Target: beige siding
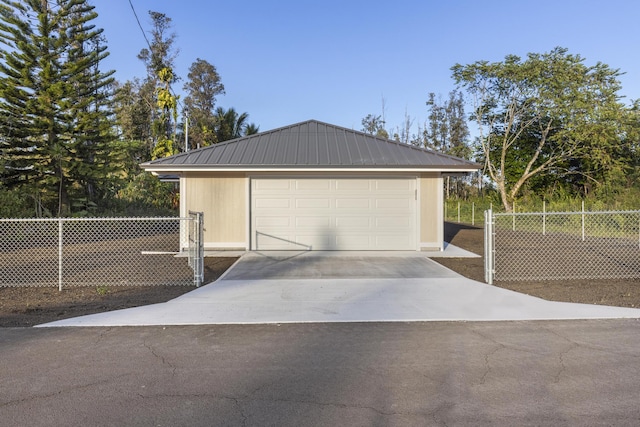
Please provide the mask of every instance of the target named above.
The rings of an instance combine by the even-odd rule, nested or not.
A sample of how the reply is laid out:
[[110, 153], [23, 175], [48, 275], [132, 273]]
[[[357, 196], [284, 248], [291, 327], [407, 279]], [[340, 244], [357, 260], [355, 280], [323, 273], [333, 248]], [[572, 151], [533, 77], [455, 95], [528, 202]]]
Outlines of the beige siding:
[[440, 173], [423, 173], [420, 178], [420, 245], [422, 250], [442, 250], [443, 246], [443, 216], [442, 212], [443, 206], [443, 180]]
[[185, 211], [191, 210], [204, 212], [204, 240], [206, 248], [245, 248], [248, 242], [247, 235], [247, 179], [244, 173], [235, 174], [231, 173], [219, 174], [213, 177], [204, 173], [192, 173], [185, 176], [181, 190], [181, 196]]

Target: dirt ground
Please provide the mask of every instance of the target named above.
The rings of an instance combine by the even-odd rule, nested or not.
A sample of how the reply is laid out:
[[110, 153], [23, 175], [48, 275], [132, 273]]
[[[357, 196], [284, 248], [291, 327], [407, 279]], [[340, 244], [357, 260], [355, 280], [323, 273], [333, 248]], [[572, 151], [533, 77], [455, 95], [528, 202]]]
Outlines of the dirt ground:
[[[193, 290], [194, 286], [121, 286], [117, 287], [84, 287], [66, 288], [60, 293], [57, 288], [32, 287], [0, 288], [0, 327], [24, 327], [71, 317], [168, 301], [182, 294]], [[511, 282], [495, 282], [497, 286], [549, 300], [628, 307], [640, 307], [640, 280], [575, 280], [577, 281]], [[484, 249], [482, 228], [461, 224], [445, 223], [445, 240], [455, 245], [481, 255]], [[482, 258], [436, 258], [435, 260], [449, 268], [471, 279], [484, 282], [484, 266]], [[232, 265], [237, 258], [205, 258], [205, 284], [214, 281]]]
[[[639, 308], [640, 306], [640, 280], [632, 279], [584, 280], [543, 281], [500, 281], [494, 282], [495, 286], [542, 298], [546, 300]], [[482, 228], [474, 227], [465, 224], [445, 223], [445, 240], [457, 246], [484, 256], [484, 233]], [[434, 258], [441, 264], [469, 278], [479, 281], [484, 283], [484, 258], [463, 259], [455, 258]]]
[[[110, 287], [67, 287], [60, 291], [55, 287], [23, 287], [7, 288], [0, 287], [0, 327], [18, 327], [29, 326], [72, 317], [133, 307], [157, 303], [165, 302], [195, 289], [195, 286], [114, 286]], [[204, 282], [209, 283], [221, 276], [238, 258], [205, 258], [204, 267]]]

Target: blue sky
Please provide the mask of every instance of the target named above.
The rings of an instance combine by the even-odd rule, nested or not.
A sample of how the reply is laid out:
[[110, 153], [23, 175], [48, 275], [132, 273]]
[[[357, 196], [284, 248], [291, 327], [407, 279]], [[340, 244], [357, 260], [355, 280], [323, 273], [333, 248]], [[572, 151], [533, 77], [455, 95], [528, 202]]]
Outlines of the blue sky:
[[[585, 58], [588, 65], [603, 62], [626, 73], [620, 78], [627, 101], [640, 98], [640, 3], [636, 0], [543, 0], [533, 1], [503, 0], [467, 1], [459, 0], [369, 1], [353, 0], [271, 0], [218, 1], [214, 0], [131, 0], [145, 31], [152, 29], [148, 10], [165, 13], [172, 21], [179, 53], [176, 62], [176, 73], [184, 79], [173, 88], [180, 94], [190, 66], [198, 57], [216, 66], [226, 90], [216, 105], [249, 113], [250, 119], [263, 131], [310, 119], [315, 119], [359, 130], [362, 118], [369, 114], [382, 114], [383, 100], [387, 128], [392, 130], [402, 124], [405, 113], [415, 119], [413, 131], [427, 116], [426, 102], [429, 91], [446, 96], [454, 87], [450, 69], [456, 63], [469, 64], [479, 60], [499, 61], [509, 54], [524, 56], [530, 52], [544, 53], [559, 45]], [[144, 65], [135, 57], [146, 44], [128, 0], [92, 0], [99, 15], [97, 25], [104, 28], [110, 54], [102, 69], [115, 69], [118, 81], [145, 76]]]

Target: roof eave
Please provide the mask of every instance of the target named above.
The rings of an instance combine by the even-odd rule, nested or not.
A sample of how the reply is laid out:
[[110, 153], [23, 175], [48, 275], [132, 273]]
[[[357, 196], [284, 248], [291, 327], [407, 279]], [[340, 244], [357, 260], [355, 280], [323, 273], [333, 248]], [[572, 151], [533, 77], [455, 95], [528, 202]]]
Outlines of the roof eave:
[[175, 173], [180, 174], [187, 172], [302, 172], [374, 172], [378, 173], [401, 172], [410, 172], [414, 173], [419, 172], [466, 173], [471, 173], [476, 172], [481, 168], [478, 166], [471, 165], [423, 166], [360, 166], [309, 166], [305, 167], [295, 166], [280, 166], [276, 165], [264, 166], [237, 166], [233, 165], [217, 166], [188, 166], [176, 167], [176, 165], [147, 165], [143, 164], [142, 167], [148, 172], [159, 174]]

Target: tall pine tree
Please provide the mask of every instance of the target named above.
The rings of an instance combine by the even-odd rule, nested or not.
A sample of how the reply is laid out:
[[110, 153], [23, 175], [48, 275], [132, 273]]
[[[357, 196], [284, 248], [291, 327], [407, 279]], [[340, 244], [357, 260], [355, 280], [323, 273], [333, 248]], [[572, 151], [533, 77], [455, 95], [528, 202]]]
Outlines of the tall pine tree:
[[86, 0], [0, 0], [0, 148], [4, 162], [1, 173], [5, 185], [10, 188], [18, 187], [32, 196], [36, 203], [38, 214], [42, 206], [58, 216], [71, 214], [75, 205], [87, 204], [100, 198], [110, 173], [106, 168], [109, 164], [111, 134], [109, 85], [113, 82], [110, 76], [113, 72], [103, 73], [99, 70], [100, 61], [108, 55], [101, 33], [91, 22], [97, 15]]

